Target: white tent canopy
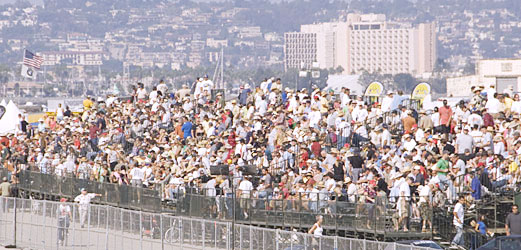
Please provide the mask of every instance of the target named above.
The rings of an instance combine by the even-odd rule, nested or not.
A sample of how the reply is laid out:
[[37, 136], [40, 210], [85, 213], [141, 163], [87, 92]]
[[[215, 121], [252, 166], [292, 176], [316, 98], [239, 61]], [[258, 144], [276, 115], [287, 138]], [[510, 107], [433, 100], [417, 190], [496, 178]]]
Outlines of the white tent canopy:
[[358, 79], [360, 78], [360, 75], [329, 75], [328, 77], [326, 90], [327, 89], [333, 89], [338, 94], [342, 87], [346, 87], [350, 89], [350, 93], [353, 94], [362, 95], [364, 92], [364, 87], [358, 83]]
[[22, 113], [14, 103], [12, 100], [5, 106], [6, 110], [5, 113], [0, 120], [0, 135], [2, 135], [8, 133], [14, 133], [17, 129], [19, 121], [18, 115]]
[[4, 108], [7, 104], [5, 100], [6, 99], [2, 99], [1, 103], [0, 101], [0, 106], [4, 106]]

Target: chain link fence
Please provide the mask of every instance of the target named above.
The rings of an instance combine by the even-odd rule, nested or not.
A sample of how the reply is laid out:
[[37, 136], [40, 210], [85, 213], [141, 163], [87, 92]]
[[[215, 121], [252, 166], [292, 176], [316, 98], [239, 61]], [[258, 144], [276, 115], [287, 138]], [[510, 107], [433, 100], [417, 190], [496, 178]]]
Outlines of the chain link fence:
[[329, 236], [316, 237], [310, 234], [257, 227], [246, 225], [233, 225], [229, 222], [221, 222], [199, 219], [176, 217], [164, 214], [150, 213], [119, 208], [103, 205], [82, 205], [75, 203], [56, 202], [41, 200], [10, 198], [2, 197], [0, 201], [0, 243], [33, 249], [178, 249], [278, 249], [282, 250], [337, 249], [427, 249], [383, 242], [378, 242]]

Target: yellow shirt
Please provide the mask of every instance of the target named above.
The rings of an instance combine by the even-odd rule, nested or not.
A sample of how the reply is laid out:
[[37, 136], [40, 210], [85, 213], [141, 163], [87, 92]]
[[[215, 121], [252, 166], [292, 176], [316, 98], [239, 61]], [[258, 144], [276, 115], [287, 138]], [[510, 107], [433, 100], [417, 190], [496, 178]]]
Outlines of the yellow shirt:
[[92, 107], [93, 103], [90, 99], [85, 99], [83, 102], [84, 109], [87, 110], [88, 110]]
[[329, 104], [327, 98], [323, 97], [322, 97], [320, 101], [320, 112], [322, 113], [326, 113], [328, 112]]
[[506, 109], [511, 109], [512, 103], [513, 103], [513, 99], [509, 98], [505, 98], [504, 101], [505, 105], [504, 103]]
[[511, 173], [515, 173], [518, 169], [518, 164], [516, 162], [512, 162], [509, 166], [509, 172]]

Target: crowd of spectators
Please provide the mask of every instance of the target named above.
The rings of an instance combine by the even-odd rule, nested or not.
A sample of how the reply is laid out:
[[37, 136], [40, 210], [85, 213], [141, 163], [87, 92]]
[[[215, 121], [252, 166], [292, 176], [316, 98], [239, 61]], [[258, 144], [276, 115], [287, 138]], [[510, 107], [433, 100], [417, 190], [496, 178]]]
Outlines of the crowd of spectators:
[[[431, 208], [457, 203], [461, 194], [469, 207], [477, 201], [502, 189], [517, 189], [521, 178], [518, 156], [521, 152], [520, 125], [521, 102], [518, 94], [496, 93], [495, 88], [473, 87], [473, 98], [452, 103], [444, 100], [432, 110], [414, 109], [402, 105], [402, 100], [407, 99], [401, 92], [389, 92], [375, 102], [351, 94], [347, 86], [337, 93], [316, 88], [296, 90], [284, 87], [279, 78], [266, 79], [259, 84], [241, 86], [239, 96], [225, 101], [220, 93], [213, 91], [213, 82], [207, 78], [200, 78], [192, 87], [185, 85], [180, 89], [170, 89], [163, 81], [148, 90], [140, 83], [135, 87], [130, 98], [125, 99], [110, 95], [103, 99], [85, 98], [84, 111], [76, 116], [67, 108], [59, 107], [54, 116], [44, 116], [36, 126], [28, 124], [22, 115], [18, 130], [1, 138], [1, 163], [16, 175], [16, 171], [27, 170], [95, 181], [160, 189], [164, 200], [171, 200], [187, 192], [199, 192], [209, 196], [231, 197], [233, 184], [237, 190], [237, 197], [247, 198], [294, 199], [309, 201], [303, 208], [312, 211], [323, 209], [319, 202], [336, 200], [357, 203], [373, 203], [384, 200], [395, 204], [397, 211], [395, 226], [397, 230], [408, 230], [408, 220], [421, 218], [423, 231], [432, 227]], [[230, 175], [212, 175], [211, 168], [220, 165], [230, 166]]]

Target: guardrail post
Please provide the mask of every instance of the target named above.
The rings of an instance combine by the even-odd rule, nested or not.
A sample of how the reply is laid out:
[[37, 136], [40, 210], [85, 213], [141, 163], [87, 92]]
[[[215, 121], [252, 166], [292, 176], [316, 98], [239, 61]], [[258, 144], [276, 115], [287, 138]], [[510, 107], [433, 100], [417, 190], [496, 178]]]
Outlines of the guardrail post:
[[139, 227], [140, 243], [140, 248], [141, 250], [143, 249], [142, 246], [143, 235], [142, 234], [142, 211], [140, 211], [139, 214]]
[[163, 216], [164, 215], [160, 214], [160, 229], [161, 245], [161, 249], [164, 250], [164, 238], [163, 231], [164, 233], [163, 228]]
[[[16, 231], [17, 229], [16, 224], [16, 220], [13, 216], [13, 245], [16, 245]], [[9, 199], [7, 198], [2, 198], [5, 202], [4, 201], [5, 209], [4, 211], [9, 211]], [[15, 201], [14, 206], [15, 211], [16, 209], [16, 198], [13, 200]], [[15, 214], [16, 216], [16, 211]]]
[[202, 228], [202, 246], [204, 250], [205, 247], [205, 221], [203, 220], [201, 224]]
[[280, 236], [279, 233], [279, 229], [276, 229], [275, 235], [276, 243], [276, 250], [279, 250], [279, 240]]
[[87, 231], [88, 241], [90, 244], [91, 240], [90, 232], [91, 216], [91, 210], [92, 206], [89, 204], [88, 203], [87, 212]]
[[105, 249], [108, 250], [109, 234], [109, 208], [107, 205], [106, 210], [106, 233], [105, 237], [106, 237], [105, 245]]
[[230, 228], [231, 226], [229, 222], [227, 225], [227, 238], [226, 236], [227, 242], [227, 249], [231, 249], [230, 241], [232, 233], [230, 232]]
[[[42, 235], [45, 235], [46, 223], [46, 201], [42, 201], [43, 209], [43, 224]], [[45, 241], [43, 241], [44, 243], [44, 247], [45, 245]]]
[[265, 230], [262, 230], [262, 249], [264, 250], [265, 248]]

